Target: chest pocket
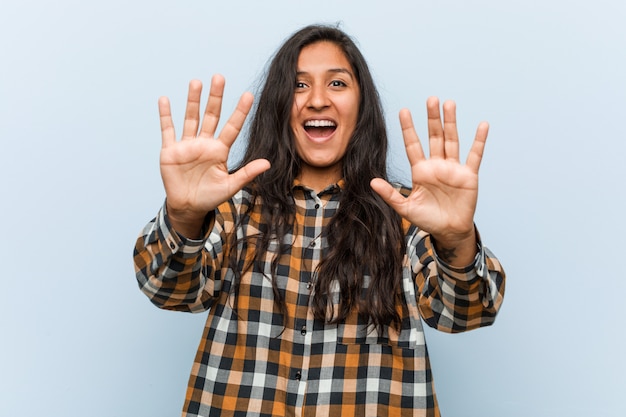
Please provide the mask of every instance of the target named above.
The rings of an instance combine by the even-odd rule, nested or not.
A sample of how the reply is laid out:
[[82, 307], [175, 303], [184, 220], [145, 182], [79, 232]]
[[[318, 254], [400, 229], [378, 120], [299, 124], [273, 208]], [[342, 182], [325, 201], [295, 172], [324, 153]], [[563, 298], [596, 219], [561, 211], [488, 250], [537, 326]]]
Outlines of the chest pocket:
[[381, 332], [373, 326], [369, 325], [356, 314], [352, 314], [345, 323], [339, 324], [337, 329], [338, 335], [338, 343], [343, 344], [381, 344], [406, 349], [416, 349], [425, 345], [423, 329], [417, 305], [416, 291], [414, 282], [409, 271], [405, 268], [402, 284], [403, 290], [402, 305], [398, 306], [402, 325], [400, 331], [398, 331], [385, 325]]

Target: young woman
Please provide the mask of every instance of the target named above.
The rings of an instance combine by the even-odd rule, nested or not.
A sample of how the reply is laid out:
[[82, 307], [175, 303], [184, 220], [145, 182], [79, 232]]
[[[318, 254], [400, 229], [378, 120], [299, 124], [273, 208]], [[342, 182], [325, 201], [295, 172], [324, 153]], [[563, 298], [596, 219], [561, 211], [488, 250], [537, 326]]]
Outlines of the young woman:
[[504, 272], [496, 258], [481, 243], [473, 222], [477, 198], [478, 171], [489, 126], [481, 122], [465, 165], [460, 164], [454, 102], [443, 103], [443, 124], [437, 98], [427, 101], [430, 157], [426, 159], [407, 110], [401, 111], [400, 120], [412, 172], [412, 189], [387, 183], [386, 164], [387, 142], [386, 129], [378, 94], [363, 56], [348, 35], [330, 26], [309, 26], [293, 34], [273, 56], [250, 128], [247, 149], [240, 165], [231, 171], [227, 167], [228, 152], [242, 127], [254, 100], [249, 93], [244, 94], [222, 131], [216, 136], [225, 79], [214, 76], [206, 110], [200, 122], [201, 82], [191, 81], [181, 141], [176, 140], [167, 98], [159, 99], [162, 132], [161, 171], [167, 202], [140, 235], [133, 255], [140, 289], [160, 308], [196, 312], [209, 311], [205, 329], [191, 373], [183, 416], [320, 416], [337, 415], [380, 416], [394, 415], [439, 416], [421, 320], [444, 332], [460, 332], [492, 324], [504, 295]]

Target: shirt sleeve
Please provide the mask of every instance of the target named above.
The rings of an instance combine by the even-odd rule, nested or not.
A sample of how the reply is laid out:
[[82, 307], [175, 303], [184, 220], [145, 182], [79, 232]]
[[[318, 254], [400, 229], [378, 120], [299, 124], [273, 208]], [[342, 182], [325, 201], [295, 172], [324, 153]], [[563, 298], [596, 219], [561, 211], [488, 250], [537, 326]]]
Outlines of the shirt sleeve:
[[209, 309], [219, 292], [221, 285], [220, 276], [224, 237], [222, 223], [216, 220], [217, 214], [213, 211], [207, 215], [203, 226], [204, 236], [201, 240], [188, 239], [177, 233], [172, 227], [164, 204], [155, 218], [146, 225], [137, 240], [134, 250], [134, 260], [136, 276], [140, 289], [157, 307], [169, 310], [193, 312], [201, 312]]
[[409, 240], [407, 249], [418, 292], [418, 306], [423, 320], [431, 327], [445, 332], [454, 333], [466, 331], [490, 325], [493, 323], [502, 304], [505, 286], [505, 273], [500, 263], [493, 253], [483, 246], [479, 235], [478, 237], [478, 252], [472, 264], [464, 268], [455, 268], [442, 261], [436, 254], [429, 233], [416, 230]]

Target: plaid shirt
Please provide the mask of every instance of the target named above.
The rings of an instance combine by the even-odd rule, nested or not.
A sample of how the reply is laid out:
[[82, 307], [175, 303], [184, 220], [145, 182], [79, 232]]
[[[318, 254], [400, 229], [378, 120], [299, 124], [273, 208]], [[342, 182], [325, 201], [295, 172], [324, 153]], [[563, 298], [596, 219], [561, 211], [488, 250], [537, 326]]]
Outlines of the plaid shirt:
[[[138, 282], [142, 291], [160, 308], [193, 312], [209, 311], [205, 328], [192, 369], [182, 416], [438, 416], [439, 412], [421, 320], [433, 327], [448, 332], [459, 332], [491, 324], [503, 299], [504, 273], [498, 260], [481, 244], [474, 264], [464, 269], [451, 268], [437, 258], [428, 234], [407, 223], [405, 227], [407, 248], [403, 271], [403, 304], [397, 308], [401, 311], [402, 327], [400, 333], [388, 327], [380, 334], [355, 314], [342, 323], [333, 325], [314, 319], [309, 304], [315, 270], [327, 244], [322, 232], [338, 208], [341, 187], [335, 184], [318, 194], [296, 183], [292, 191], [297, 206], [293, 233], [284, 237], [291, 245], [290, 251], [279, 259], [276, 279], [288, 311], [287, 324], [275, 303], [271, 280], [271, 262], [278, 242], [271, 243], [264, 263], [244, 271], [237, 289], [233, 286], [234, 275], [224, 254], [231, 251], [229, 233], [241, 237], [259, 232], [260, 210], [256, 208], [237, 231], [233, 228], [250, 203], [250, 192], [245, 189], [208, 216], [206, 237], [201, 240], [186, 239], [173, 231], [164, 207], [146, 227], [137, 241], [134, 258]], [[236, 248], [241, 265], [253, 258], [252, 250], [241, 244]]]

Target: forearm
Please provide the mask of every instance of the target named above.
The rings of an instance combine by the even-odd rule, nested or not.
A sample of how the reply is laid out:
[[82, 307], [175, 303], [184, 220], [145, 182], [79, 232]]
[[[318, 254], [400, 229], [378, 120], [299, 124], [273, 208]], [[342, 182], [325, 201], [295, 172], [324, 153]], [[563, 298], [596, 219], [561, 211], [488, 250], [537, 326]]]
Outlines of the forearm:
[[213, 264], [208, 254], [203, 240], [192, 240], [181, 236], [173, 229], [165, 210], [162, 210], [156, 218], [146, 226], [137, 240], [134, 252], [134, 258], [136, 277], [140, 288], [151, 301], [160, 308], [187, 311], [203, 311], [210, 305], [211, 297], [215, 292], [215, 284], [212, 278], [214, 270]]
[[478, 236], [474, 247], [475, 257], [463, 267], [455, 267], [444, 261], [436, 252], [433, 246], [431, 236], [424, 232], [418, 232], [414, 238], [415, 246], [411, 245], [409, 252], [412, 267], [418, 289], [418, 304], [423, 319], [429, 326], [445, 332], [461, 332], [492, 324], [503, 301], [505, 285], [505, 273], [497, 258], [488, 249], [483, 247]]

